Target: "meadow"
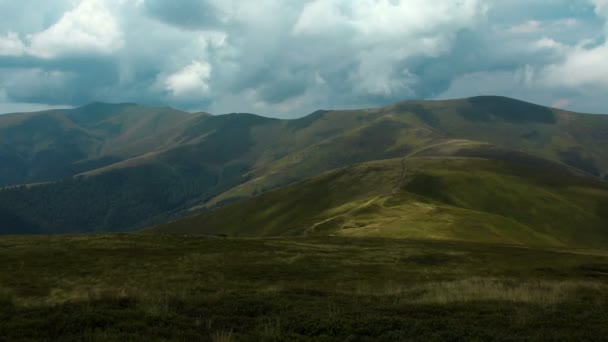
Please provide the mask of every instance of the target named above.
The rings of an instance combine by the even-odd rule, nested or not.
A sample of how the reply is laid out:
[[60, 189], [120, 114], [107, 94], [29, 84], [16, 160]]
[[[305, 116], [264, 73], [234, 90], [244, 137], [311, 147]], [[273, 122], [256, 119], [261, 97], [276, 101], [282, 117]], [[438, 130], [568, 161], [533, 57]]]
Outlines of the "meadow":
[[407, 340], [603, 340], [608, 333], [608, 253], [602, 250], [542, 248], [464, 242], [342, 237], [262, 238], [240, 238], [121, 234], [115, 235], [43, 236], [0, 237], [0, 341], [128, 341], [149, 340], [172, 341], [260, 341], [303, 340], [384, 341]]

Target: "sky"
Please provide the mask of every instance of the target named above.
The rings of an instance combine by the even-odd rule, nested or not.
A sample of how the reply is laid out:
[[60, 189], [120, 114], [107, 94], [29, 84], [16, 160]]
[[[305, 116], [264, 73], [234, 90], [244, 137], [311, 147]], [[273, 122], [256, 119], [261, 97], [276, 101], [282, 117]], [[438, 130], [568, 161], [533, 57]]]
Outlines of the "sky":
[[131, 102], [152, 105], [166, 105], [189, 111], [206, 111], [211, 113], [250, 112], [273, 117], [294, 118], [322, 109], [374, 107], [409, 99], [440, 99], [487, 95], [502, 95], [569, 110], [608, 114], [608, 0], [93, 0], [0, 0], [0, 113], [82, 105], [92, 102]]

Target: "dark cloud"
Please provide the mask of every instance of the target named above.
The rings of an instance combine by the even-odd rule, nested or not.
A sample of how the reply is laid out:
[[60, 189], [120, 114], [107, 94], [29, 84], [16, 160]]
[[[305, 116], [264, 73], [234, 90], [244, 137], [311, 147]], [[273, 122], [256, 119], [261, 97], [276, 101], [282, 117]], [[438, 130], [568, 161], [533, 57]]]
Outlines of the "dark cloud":
[[196, 0], [181, 0], [177, 1], [157, 0], [148, 0], [143, 3], [146, 10], [149, 15], [162, 21], [168, 24], [173, 25], [187, 29], [206, 29], [218, 27], [222, 24], [222, 17], [226, 16], [216, 7], [206, 1]]

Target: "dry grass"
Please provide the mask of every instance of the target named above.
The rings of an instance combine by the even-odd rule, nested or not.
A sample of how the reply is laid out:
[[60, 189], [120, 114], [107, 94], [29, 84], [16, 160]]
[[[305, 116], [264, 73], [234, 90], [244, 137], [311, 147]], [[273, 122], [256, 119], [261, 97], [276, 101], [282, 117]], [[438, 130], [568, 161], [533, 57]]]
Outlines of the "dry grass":
[[544, 305], [552, 305], [562, 303], [571, 299], [582, 291], [608, 291], [608, 286], [594, 282], [578, 281], [528, 281], [524, 282], [510, 279], [474, 278], [461, 280], [429, 283], [421, 286], [417, 289], [422, 294], [414, 302], [433, 304], [444, 304], [462, 302], [491, 301], [500, 301], [516, 303], [524, 303]]
[[470, 303], [488, 301], [497, 301], [511, 303], [522, 303], [539, 305], [543, 306], [559, 304], [573, 300], [576, 295], [582, 293], [608, 293], [608, 286], [599, 282], [585, 281], [562, 281], [542, 280], [524, 281], [506, 278], [492, 278], [475, 277], [460, 280], [448, 281], [421, 282], [413, 284], [403, 284], [390, 282], [382, 286], [365, 282], [357, 284], [353, 290], [344, 289], [341, 292], [363, 296], [369, 295], [382, 297], [387, 296], [399, 297], [401, 302], [405, 304], [437, 304]]
[[136, 235], [116, 236], [38, 237], [10, 237], [0, 241], [0, 340], [88, 340], [93, 341], [140, 340], [153, 335], [152, 340], [222, 341], [241, 340], [349, 340], [366, 336], [388, 341], [401, 340], [490, 340], [505, 336], [519, 339], [544, 337], [565, 340], [593, 340], [593, 336], [608, 336], [606, 308], [608, 301], [608, 258], [598, 253], [592, 255], [508, 246], [414, 240], [323, 238], [273, 239], [234, 239]]
[[211, 340], [214, 342], [230, 342], [235, 340], [233, 331], [220, 331], [213, 334], [212, 333]]
[[[51, 290], [49, 296], [44, 300], [48, 304], [58, 305], [66, 303], [89, 302], [107, 299], [118, 299], [132, 298], [142, 294], [136, 289], [123, 287], [81, 286], [77, 286], [67, 289], [56, 288]], [[27, 305], [32, 303], [24, 299], [21, 304]]]

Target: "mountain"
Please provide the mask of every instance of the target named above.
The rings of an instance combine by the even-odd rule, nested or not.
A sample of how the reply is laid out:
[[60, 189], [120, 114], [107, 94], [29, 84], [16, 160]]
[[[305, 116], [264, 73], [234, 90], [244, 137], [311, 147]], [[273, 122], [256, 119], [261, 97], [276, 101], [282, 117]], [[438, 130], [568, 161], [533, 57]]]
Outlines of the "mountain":
[[572, 168], [526, 154], [502, 149], [491, 145], [466, 141], [454, 141], [405, 158], [369, 162], [328, 172], [320, 176], [212, 211], [158, 226], [146, 232], [154, 233], [194, 234], [240, 236], [248, 237], [328, 235], [453, 240], [562, 247], [567, 246], [608, 247], [608, 184]]
[[572, 167], [597, 181], [608, 174], [608, 150], [602, 148], [608, 141], [608, 116], [571, 113], [502, 97], [479, 97], [467, 99], [440, 101], [408, 101], [380, 108], [339, 111], [319, 111], [297, 120], [278, 120], [247, 114], [208, 115], [204, 113], [190, 114], [167, 108], [156, 108], [126, 104], [118, 105], [96, 104], [72, 110], [0, 116], [0, 132], [16, 132], [5, 136], [0, 134], [2, 163], [5, 167], [0, 173], [4, 190], [0, 191], [0, 233], [52, 233], [104, 231], [128, 231], [211, 210], [340, 168], [372, 161], [409, 157], [414, 160], [455, 148], [460, 144], [490, 144], [493, 148], [534, 157], [534, 164], [541, 160], [555, 168]]
[[191, 121], [204, 115], [185, 113], [169, 108], [160, 108], [140, 106], [132, 104], [112, 104], [96, 103], [79, 108], [68, 110], [55, 110], [33, 113], [9, 114], [0, 116], [0, 186], [53, 181], [95, 169], [159, 149], [177, 145], [180, 142], [171, 140], [173, 133], [183, 131]]

